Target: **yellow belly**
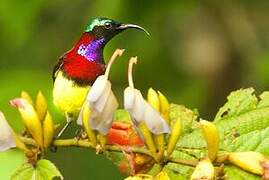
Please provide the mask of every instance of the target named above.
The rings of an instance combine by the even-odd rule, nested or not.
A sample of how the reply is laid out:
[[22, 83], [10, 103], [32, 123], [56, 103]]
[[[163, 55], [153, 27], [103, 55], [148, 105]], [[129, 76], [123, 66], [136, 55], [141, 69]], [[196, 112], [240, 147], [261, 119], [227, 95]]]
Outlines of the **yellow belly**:
[[91, 86], [88, 86], [80, 87], [76, 85], [70, 80], [69, 80], [63, 76], [62, 71], [58, 72], [58, 73], [54, 83], [53, 96], [53, 101], [55, 105], [61, 112], [65, 114], [68, 113], [77, 116], [84, 102], [90, 87]]

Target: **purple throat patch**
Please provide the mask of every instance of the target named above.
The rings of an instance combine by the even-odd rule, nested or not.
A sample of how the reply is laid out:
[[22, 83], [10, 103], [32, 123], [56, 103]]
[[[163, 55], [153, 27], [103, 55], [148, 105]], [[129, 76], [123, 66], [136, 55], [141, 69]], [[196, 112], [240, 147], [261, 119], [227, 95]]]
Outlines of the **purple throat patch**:
[[91, 41], [90, 43], [85, 45], [86, 44], [82, 44], [80, 45], [78, 50], [77, 53], [82, 56], [86, 58], [87, 60], [92, 62], [100, 59], [102, 55], [99, 50], [100, 50], [101, 46], [104, 44], [105, 40], [104, 38], [100, 39], [99, 39]]

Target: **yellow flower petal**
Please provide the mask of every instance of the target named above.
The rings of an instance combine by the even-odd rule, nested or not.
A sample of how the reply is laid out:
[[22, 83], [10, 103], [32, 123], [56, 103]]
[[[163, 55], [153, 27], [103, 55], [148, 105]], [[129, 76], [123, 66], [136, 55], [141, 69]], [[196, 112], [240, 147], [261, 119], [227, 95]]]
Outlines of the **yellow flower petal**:
[[179, 118], [172, 120], [173, 125], [170, 127], [172, 128], [167, 147], [167, 156], [170, 156], [173, 152], [176, 146], [176, 144], [180, 136], [181, 132], [181, 122], [180, 118]]
[[258, 152], [249, 151], [247, 152], [238, 152], [230, 153], [229, 156], [229, 161], [235, 165], [236, 165], [247, 171], [252, 172], [252, 173], [262, 175], [263, 173], [263, 168], [262, 164], [269, 161], [264, 155]]
[[36, 110], [40, 120], [43, 121], [46, 115], [47, 109], [47, 103], [45, 98], [41, 91], [39, 91], [36, 98], [36, 106], [35, 104]]
[[166, 97], [159, 91], [158, 90], [158, 95], [160, 103], [160, 110], [161, 114], [164, 118], [169, 125], [170, 120], [169, 117], [170, 108], [170, 105]]
[[30, 104], [34, 105], [33, 101], [31, 97], [26, 91], [22, 91], [21, 94], [21, 98], [26, 99]]
[[20, 113], [24, 124], [26, 128], [35, 140], [38, 145], [42, 147], [43, 145], [43, 133], [41, 123], [37, 114], [35, 110], [31, 104], [26, 100], [22, 98], [18, 98], [10, 101], [11, 104], [15, 107], [17, 107]]
[[83, 107], [82, 112], [83, 113], [82, 116], [82, 123], [85, 130], [88, 136], [88, 138], [92, 143], [94, 147], [97, 145], [96, 135], [94, 131], [93, 131], [89, 121], [91, 114], [91, 110], [89, 105], [90, 104], [86, 102]]
[[44, 142], [44, 147], [47, 149], [50, 145], [53, 139], [54, 135], [54, 123], [50, 114], [49, 113], [48, 111], [46, 114], [46, 116], [43, 122], [43, 126]]
[[159, 98], [157, 93], [154, 89], [150, 88], [148, 90], [147, 99], [148, 103], [157, 111], [160, 111], [160, 105]]
[[219, 143], [220, 139], [218, 130], [214, 123], [205, 120], [201, 120], [200, 122], [203, 132], [204, 137], [207, 143], [208, 152], [208, 156], [212, 162], [214, 161], [217, 155], [219, 148]]

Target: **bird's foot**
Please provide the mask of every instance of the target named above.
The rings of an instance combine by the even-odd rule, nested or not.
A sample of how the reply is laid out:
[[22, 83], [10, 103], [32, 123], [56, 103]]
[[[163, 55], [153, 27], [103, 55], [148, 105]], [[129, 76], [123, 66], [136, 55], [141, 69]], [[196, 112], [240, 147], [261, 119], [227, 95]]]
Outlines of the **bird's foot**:
[[58, 152], [57, 151], [57, 146], [53, 145], [50, 146], [50, 151], [54, 153]]
[[81, 129], [77, 129], [75, 133], [75, 136], [77, 140], [83, 139], [87, 139], [87, 133], [85, 132], [80, 128]]
[[55, 139], [59, 139], [68, 127], [72, 122], [73, 121], [67, 121], [63, 128], [62, 128], [55, 138]]

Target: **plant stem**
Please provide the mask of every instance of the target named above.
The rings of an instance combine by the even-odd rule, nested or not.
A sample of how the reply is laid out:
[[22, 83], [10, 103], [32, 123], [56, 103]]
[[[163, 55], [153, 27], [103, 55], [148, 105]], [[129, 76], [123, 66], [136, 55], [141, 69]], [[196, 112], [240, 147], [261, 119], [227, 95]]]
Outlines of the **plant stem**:
[[[58, 139], [53, 141], [53, 145], [59, 147], [68, 147], [72, 146], [79, 147], [95, 149], [95, 148], [92, 143], [87, 140], [79, 140], [75, 138], [71, 138], [73, 139]], [[122, 152], [123, 151], [137, 153], [144, 154], [149, 156], [153, 156], [152, 155], [148, 150], [143, 147], [132, 147], [128, 146], [110, 145], [106, 145], [105, 148], [106, 151]], [[179, 159], [170, 157], [170, 158], [167, 159], [167, 162], [175, 163], [194, 167], [198, 164], [198, 160], [191, 160]], [[21, 136], [20, 138], [24, 143], [30, 145], [35, 146], [37, 145], [33, 139], [24, 137]]]
[[191, 166], [195, 167], [197, 165], [199, 161], [197, 160], [193, 160], [195, 159], [191, 160], [179, 159], [173, 158], [169, 158], [168, 161], [169, 162], [180, 164]]
[[[71, 146], [76, 146], [88, 148], [92, 148], [95, 149], [95, 148], [92, 143], [86, 140], [68, 139], [63, 139], [59, 140], [55, 140], [52, 144], [58, 147]], [[106, 145], [105, 148], [105, 150], [111, 151], [122, 152], [123, 150], [123, 149], [127, 151], [132, 152], [144, 154], [151, 156], [150, 152], [146, 149], [138, 147], [130, 147], [122, 148], [122, 146], [112, 145]]]

